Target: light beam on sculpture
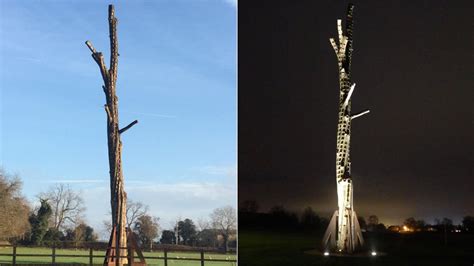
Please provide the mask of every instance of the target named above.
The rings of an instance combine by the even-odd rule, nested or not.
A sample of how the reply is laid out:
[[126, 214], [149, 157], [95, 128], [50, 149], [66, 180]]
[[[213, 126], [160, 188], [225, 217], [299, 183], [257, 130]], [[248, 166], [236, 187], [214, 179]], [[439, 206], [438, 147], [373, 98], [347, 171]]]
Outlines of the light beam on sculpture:
[[355, 84], [351, 80], [351, 60], [353, 48], [352, 46], [353, 42], [352, 36], [353, 30], [353, 15], [354, 5], [349, 3], [344, 32], [342, 28], [342, 23], [340, 19], [337, 20], [338, 38], [338, 45], [333, 38], [330, 38], [330, 42], [336, 54], [338, 62], [340, 94], [339, 99], [339, 108], [337, 137], [336, 170], [337, 193], [338, 199], [338, 210], [335, 211], [330, 221], [329, 225], [323, 238], [323, 247], [327, 249], [333, 250], [345, 253], [351, 253], [362, 246], [364, 242], [353, 204], [353, 188], [351, 172], [350, 152], [350, 146], [351, 124], [352, 120], [368, 113], [370, 111], [367, 110], [351, 115], [351, 97], [355, 88]]

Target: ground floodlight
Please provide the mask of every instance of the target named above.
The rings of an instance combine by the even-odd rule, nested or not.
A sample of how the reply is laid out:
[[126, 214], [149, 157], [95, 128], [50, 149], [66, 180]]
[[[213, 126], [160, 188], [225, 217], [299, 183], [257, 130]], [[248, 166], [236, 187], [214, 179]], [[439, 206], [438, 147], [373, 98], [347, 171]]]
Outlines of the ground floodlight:
[[325, 251], [327, 252], [324, 252], [324, 256], [329, 256], [329, 252]]
[[372, 256], [376, 256], [378, 254], [374, 251], [372, 251], [371, 254]]

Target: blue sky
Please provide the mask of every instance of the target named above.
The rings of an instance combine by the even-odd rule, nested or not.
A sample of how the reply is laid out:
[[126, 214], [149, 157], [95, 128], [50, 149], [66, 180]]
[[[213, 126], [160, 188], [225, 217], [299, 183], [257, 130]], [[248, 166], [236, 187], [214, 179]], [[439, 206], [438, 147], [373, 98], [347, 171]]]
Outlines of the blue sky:
[[[119, 59], [117, 93], [119, 98], [120, 118], [122, 127], [137, 118], [139, 123], [123, 135], [123, 163], [126, 189], [130, 199], [148, 204], [152, 214], [161, 218], [162, 227], [169, 227], [172, 220], [179, 216], [192, 218], [207, 217], [214, 208], [229, 205], [236, 206], [236, 2], [221, 0], [180, 0], [176, 1], [113, 1], [118, 19]], [[74, 189], [80, 191], [86, 200], [86, 220], [99, 230], [109, 211], [108, 170], [105, 115], [103, 108], [105, 102], [99, 70], [84, 42], [89, 39], [96, 49], [103, 52], [108, 66], [109, 46], [106, 1], [7, 1], [1, 2], [0, 24], [1, 152], [1, 165], [7, 172], [19, 174], [24, 182], [24, 193], [33, 203], [36, 195], [58, 182], [67, 183]]]

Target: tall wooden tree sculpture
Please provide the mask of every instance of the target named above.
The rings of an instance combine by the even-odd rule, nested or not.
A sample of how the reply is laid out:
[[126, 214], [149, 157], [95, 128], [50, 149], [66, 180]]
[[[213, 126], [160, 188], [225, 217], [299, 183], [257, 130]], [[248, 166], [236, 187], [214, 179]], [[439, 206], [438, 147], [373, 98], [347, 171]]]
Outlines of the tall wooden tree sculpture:
[[[109, 5], [108, 12], [109, 27], [110, 47], [111, 51], [110, 60], [110, 69], [107, 70], [104, 60], [103, 54], [95, 49], [90, 41], [86, 41], [86, 44], [92, 53], [92, 57], [99, 67], [104, 83], [102, 87], [106, 98], [105, 111], [107, 115], [107, 132], [110, 182], [112, 221], [112, 230], [106, 255], [104, 265], [123, 265], [128, 263], [138, 265], [144, 265], [143, 257], [137, 247], [133, 240], [133, 235], [126, 227], [126, 201], [127, 197], [124, 188], [124, 183], [121, 159], [122, 144], [120, 139], [120, 135], [137, 123], [137, 119], [122, 129], [119, 129], [118, 99], [116, 95], [116, 89], [118, 58], [118, 47], [117, 32], [116, 28], [117, 24], [113, 5]], [[133, 263], [133, 250], [137, 250], [140, 256], [141, 263]]]
[[351, 121], [356, 118], [369, 112], [368, 110], [355, 114], [351, 114], [351, 97], [356, 84], [351, 82], [351, 62], [353, 47], [352, 32], [353, 34], [353, 13], [354, 5], [349, 4], [346, 21], [346, 29], [344, 34], [342, 27], [341, 19], [337, 19], [339, 46], [332, 37], [330, 42], [334, 49], [338, 60], [340, 96], [339, 99], [339, 108], [337, 138], [336, 157], [336, 179], [337, 185], [338, 207], [331, 220], [323, 239], [323, 246], [328, 249], [335, 250], [340, 252], [351, 253], [355, 250], [363, 245], [363, 239], [355, 211], [353, 205], [353, 182], [351, 174], [350, 149]]

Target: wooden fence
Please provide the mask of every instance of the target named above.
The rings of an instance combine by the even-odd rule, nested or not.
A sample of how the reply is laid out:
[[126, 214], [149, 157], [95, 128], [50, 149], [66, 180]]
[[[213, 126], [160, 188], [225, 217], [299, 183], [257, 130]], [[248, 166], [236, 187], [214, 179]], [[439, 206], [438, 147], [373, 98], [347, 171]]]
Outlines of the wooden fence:
[[[11, 256], [11, 265], [17, 265], [17, 257], [51, 257], [51, 265], [58, 265], [56, 258], [66, 257], [85, 258], [89, 258], [89, 266], [98, 265], [93, 263], [94, 258], [100, 258], [104, 259], [106, 255], [94, 255], [94, 249], [89, 247], [89, 254], [87, 255], [60, 254], [56, 254], [56, 247], [51, 247], [51, 254], [33, 254], [17, 253], [17, 246], [4, 245], [0, 245], [0, 247], [12, 247], [12, 253], [0, 253], [0, 256]], [[206, 259], [204, 250], [199, 250], [200, 258], [171, 257], [168, 257], [168, 250], [164, 249], [163, 252], [164, 256], [144, 256], [145, 259], [163, 260], [164, 266], [168, 266], [168, 262], [174, 260], [195, 261], [199, 261], [201, 266], [205, 266], [205, 262], [222, 262], [235, 263], [238, 261], [234, 259]], [[132, 266], [135, 264], [132, 260], [128, 265]], [[178, 250], [173, 250], [173, 252], [181, 252]], [[70, 263], [60, 263], [63, 264], [72, 264]], [[190, 252], [188, 251], [182, 251], [185, 252]], [[134, 258], [139, 258], [135, 256]]]

